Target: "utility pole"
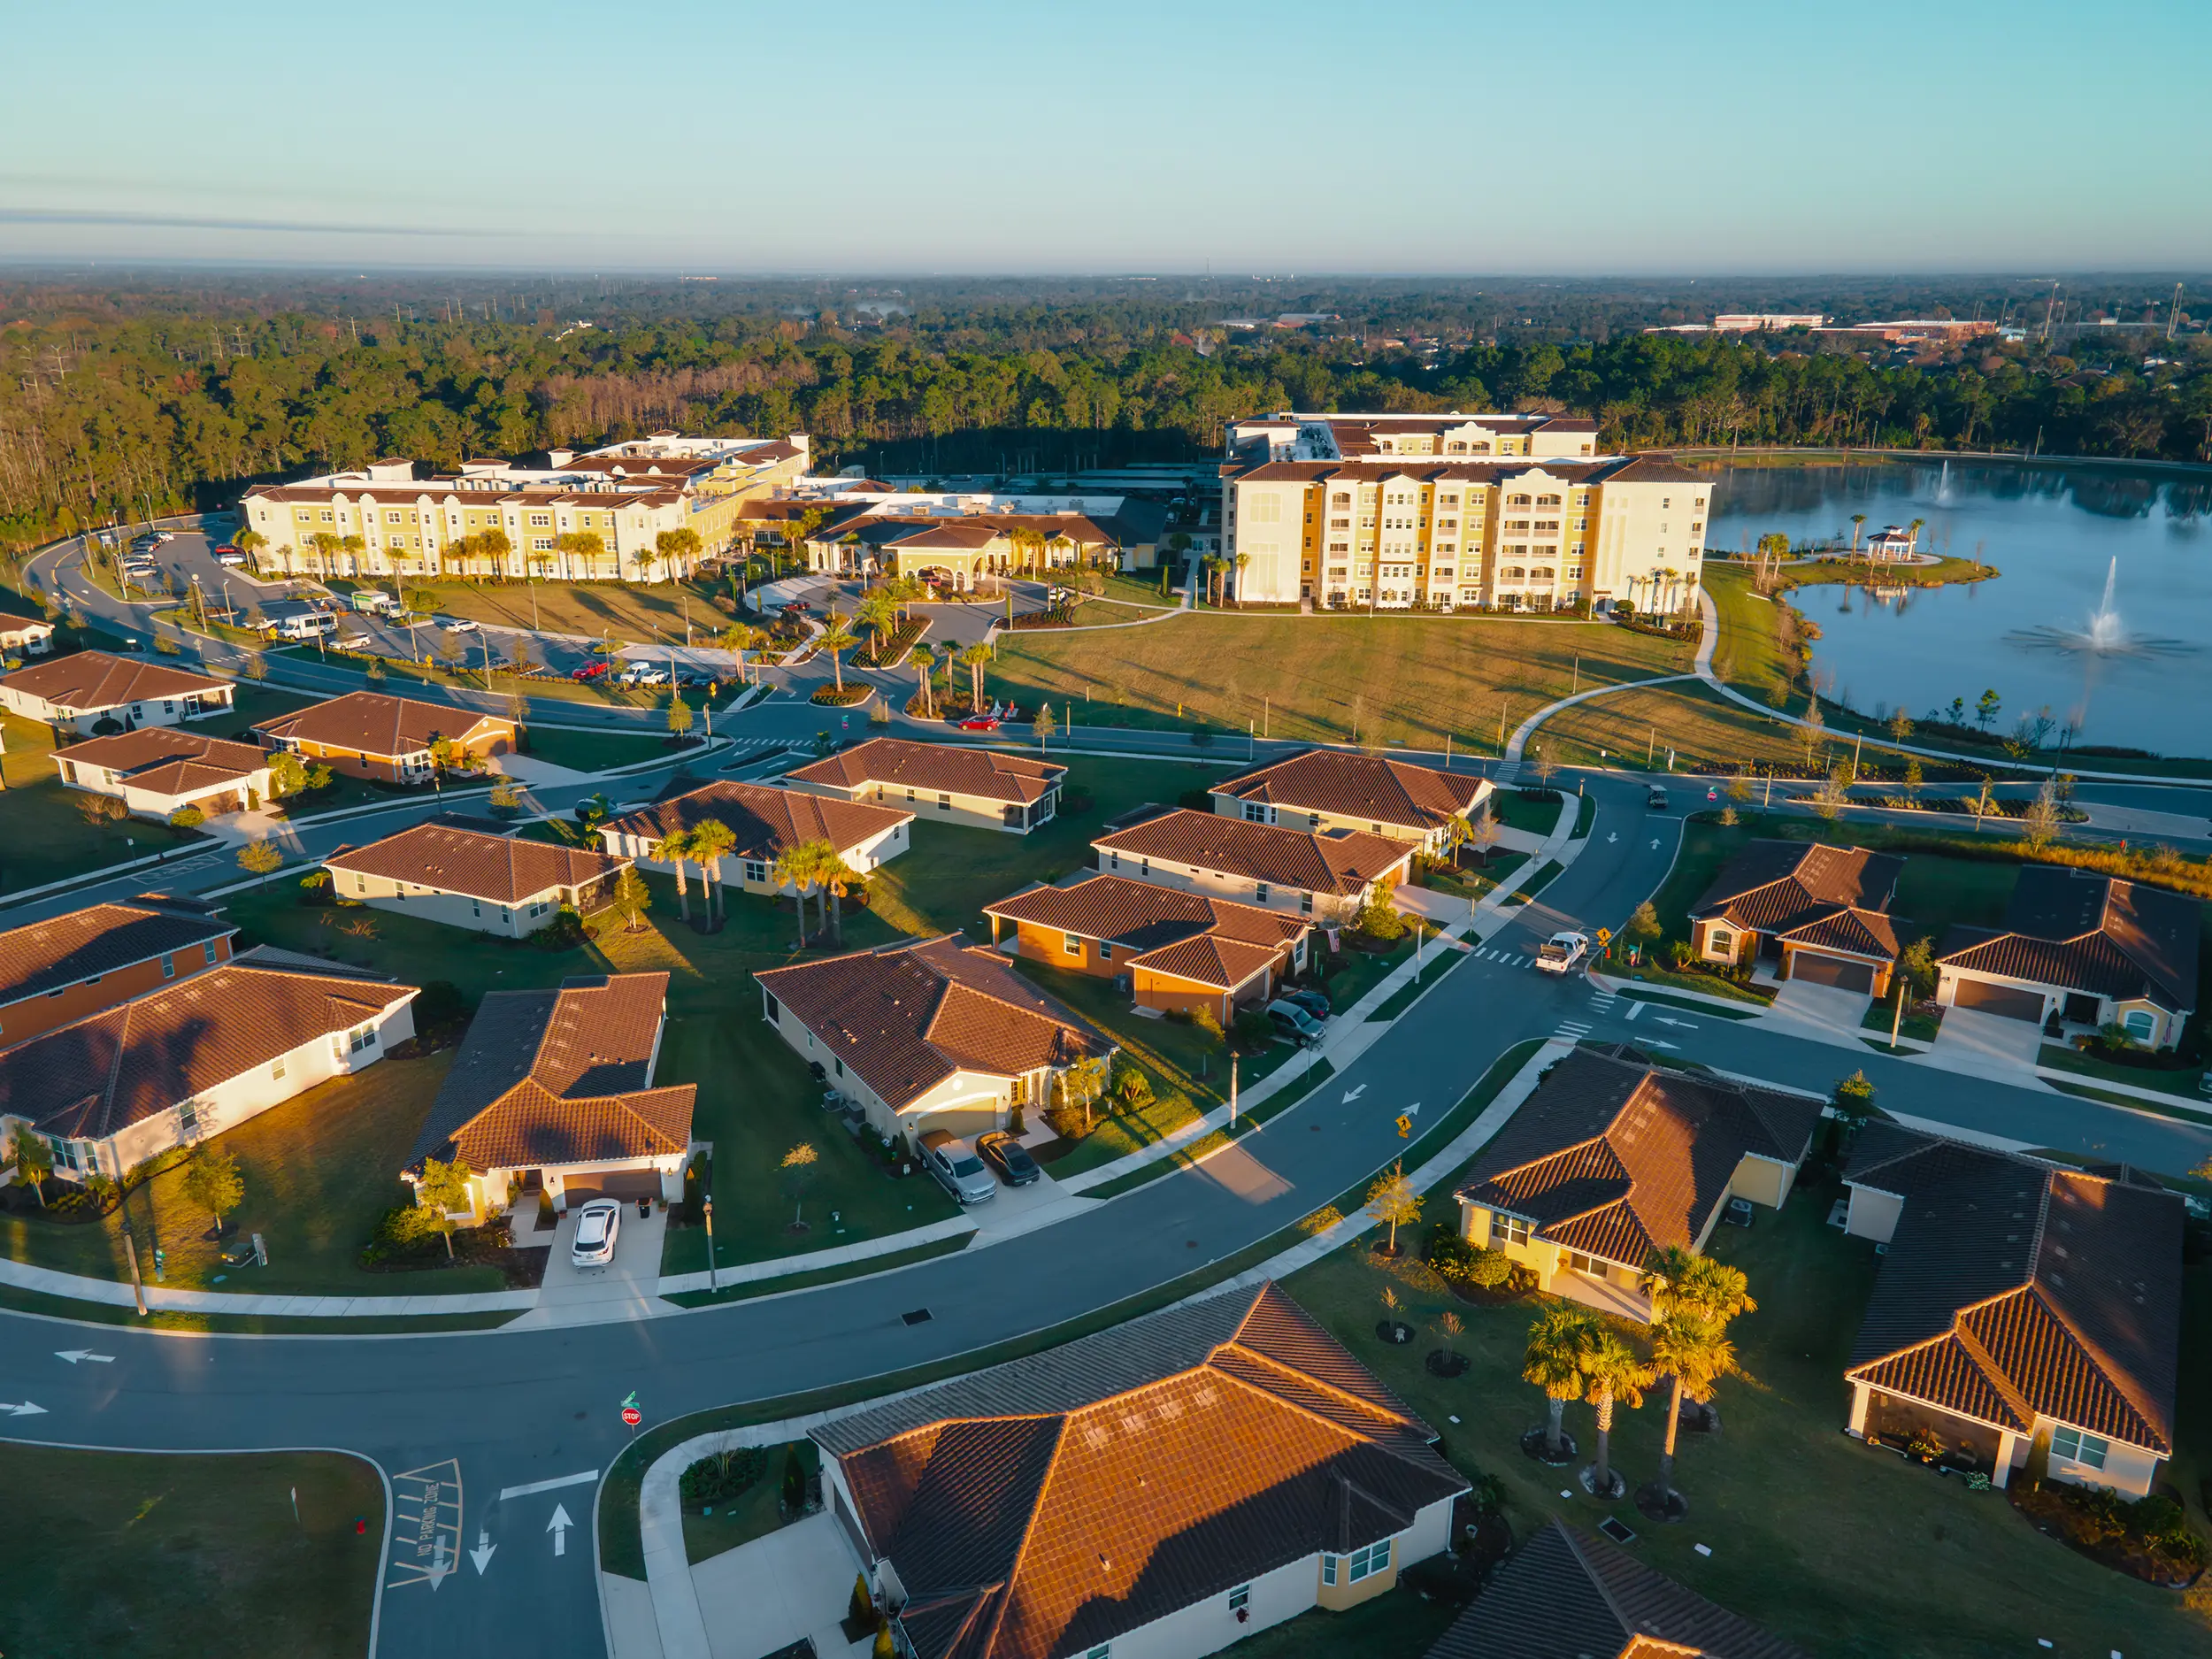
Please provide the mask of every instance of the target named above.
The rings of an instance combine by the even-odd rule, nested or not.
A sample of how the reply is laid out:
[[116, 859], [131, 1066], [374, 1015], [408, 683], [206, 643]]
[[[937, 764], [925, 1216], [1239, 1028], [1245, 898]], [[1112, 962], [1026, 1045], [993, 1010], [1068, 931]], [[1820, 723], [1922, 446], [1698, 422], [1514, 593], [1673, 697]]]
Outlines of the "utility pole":
[[2178, 310], [2184, 285], [2178, 281], [2175, 288], [2174, 296], [2164, 338], [2169, 342], [2173, 340], [2177, 327]]

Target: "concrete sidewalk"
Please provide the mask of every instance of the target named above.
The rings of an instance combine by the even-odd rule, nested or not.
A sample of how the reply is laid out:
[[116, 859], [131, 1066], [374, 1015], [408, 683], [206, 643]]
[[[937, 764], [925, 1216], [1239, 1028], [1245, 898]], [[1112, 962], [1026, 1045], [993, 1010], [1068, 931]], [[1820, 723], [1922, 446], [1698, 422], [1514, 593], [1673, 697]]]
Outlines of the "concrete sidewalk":
[[[518, 1310], [533, 1307], [539, 1293], [524, 1290], [434, 1295], [333, 1296], [240, 1294], [177, 1289], [150, 1283], [145, 1287], [148, 1307], [155, 1310], [323, 1318], [412, 1317]], [[37, 1294], [114, 1307], [135, 1306], [129, 1284], [91, 1279], [0, 1258], [0, 1285]]]

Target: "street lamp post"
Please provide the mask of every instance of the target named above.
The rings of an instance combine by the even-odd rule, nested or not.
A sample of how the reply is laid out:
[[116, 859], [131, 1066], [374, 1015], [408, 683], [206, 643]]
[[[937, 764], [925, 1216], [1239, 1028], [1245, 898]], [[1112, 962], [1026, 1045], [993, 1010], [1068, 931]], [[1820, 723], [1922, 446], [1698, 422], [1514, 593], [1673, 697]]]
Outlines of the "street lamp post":
[[707, 1242], [709, 1287], [710, 1294], [716, 1290], [717, 1285], [713, 1232], [713, 1204], [711, 1195], [708, 1194], [703, 1197], [703, 1209]]

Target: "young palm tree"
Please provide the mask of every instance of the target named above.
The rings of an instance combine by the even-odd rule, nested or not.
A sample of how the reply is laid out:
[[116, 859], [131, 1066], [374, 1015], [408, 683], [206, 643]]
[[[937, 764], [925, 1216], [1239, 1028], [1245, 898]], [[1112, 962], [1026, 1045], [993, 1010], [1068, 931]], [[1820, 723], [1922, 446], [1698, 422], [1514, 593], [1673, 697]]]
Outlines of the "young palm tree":
[[707, 888], [708, 918], [710, 928], [726, 910], [720, 860], [735, 848], [738, 837], [729, 826], [720, 819], [710, 818], [701, 824], [690, 837], [690, 852], [703, 867], [703, 883]]
[[916, 644], [909, 658], [917, 671], [924, 718], [927, 718], [934, 712], [932, 694], [932, 675], [937, 661], [935, 650], [925, 644]]
[[836, 687], [841, 695], [843, 689], [841, 675], [841, 652], [856, 642], [845, 618], [833, 610], [829, 614], [825, 630], [817, 641], [818, 649], [828, 653], [832, 663]]
[[788, 885], [794, 888], [802, 945], [807, 937], [806, 901], [816, 890], [818, 882], [819, 842], [806, 842], [787, 849], [775, 860], [772, 873], [779, 886]]
[[1584, 1354], [1603, 1330], [1594, 1315], [1578, 1307], [1557, 1307], [1542, 1314], [1532, 1327], [1525, 1354], [1524, 1379], [1544, 1391], [1548, 1403], [1545, 1434], [1548, 1455], [1555, 1463], [1562, 1458], [1562, 1427], [1565, 1403], [1585, 1396]]
[[1673, 1482], [1680, 1407], [1685, 1395], [1701, 1402], [1709, 1399], [1719, 1379], [1735, 1368], [1735, 1352], [1720, 1323], [1682, 1309], [1664, 1314], [1651, 1327], [1653, 1364], [1671, 1378], [1670, 1397], [1655, 1507], [1673, 1517], [1686, 1508]]
[[650, 854], [655, 859], [672, 862], [673, 865], [681, 919], [688, 922], [688, 913], [686, 863], [692, 854], [692, 833], [672, 822], [664, 825], [663, 833], [654, 843]]
[[971, 671], [972, 711], [980, 714], [984, 707], [984, 665], [991, 660], [991, 648], [986, 643], [979, 642], [970, 646], [960, 653], [958, 660]]
[[1642, 1404], [1642, 1391], [1652, 1381], [1648, 1366], [1613, 1331], [1601, 1327], [1580, 1357], [1586, 1394], [1594, 1408], [1597, 1433], [1597, 1452], [1591, 1471], [1591, 1491], [1601, 1500], [1613, 1494], [1616, 1480], [1609, 1466], [1609, 1436], [1617, 1404], [1635, 1409]]
[[895, 596], [879, 587], [865, 594], [856, 608], [856, 619], [870, 630], [871, 664], [880, 665], [880, 646], [897, 628], [898, 605]]
[[817, 842], [818, 875], [826, 894], [829, 907], [829, 921], [833, 948], [841, 948], [841, 897], [864, 883], [864, 878], [848, 865], [832, 842], [823, 840]]

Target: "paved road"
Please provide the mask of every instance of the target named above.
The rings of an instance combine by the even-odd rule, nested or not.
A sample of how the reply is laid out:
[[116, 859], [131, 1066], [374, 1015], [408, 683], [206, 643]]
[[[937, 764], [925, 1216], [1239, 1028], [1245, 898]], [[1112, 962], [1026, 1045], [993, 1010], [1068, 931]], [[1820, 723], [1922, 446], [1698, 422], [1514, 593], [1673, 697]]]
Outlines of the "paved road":
[[[1638, 784], [1598, 779], [1594, 846], [1338, 1079], [1203, 1169], [1168, 1176], [1033, 1237], [1024, 1248], [977, 1250], [877, 1277], [645, 1324], [432, 1337], [189, 1338], [0, 1314], [0, 1400], [36, 1402], [45, 1414], [8, 1419], [12, 1437], [87, 1445], [175, 1449], [337, 1446], [372, 1455], [389, 1475], [432, 1471], [396, 1485], [404, 1537], [383, 1599], [381, 1652], [472, 1656], [503, 1647], [563, 1655], [601, 1651], [589, 1533], [590, 1482], [503, 1498], [505, 1490], [604, 1470], [626, 1441], [617, 1408], [635, 1388], [649, 1423], [733, 1401], [773, 1397], [946, 1358], [1099, 1309], [1239, 1250], [1336, 1197], [1351, 1179], [1393, 1156], [1398, 1113], [1447, 1110], [1512, 1042], [1556, 1034], [1682, 1039], [1682, 1056], [1823, 1089], [1852, 1064], [1863, 1064], [1888, 1104], [1948, 1121], [2172, 1170], [2212, 1150], [2212, 1134], [2163, 1119], [1915, 1067], [1691, 1016], [1694, 1032], [1640, 1019], [1580, 979], [1554, 979], [1525, 965], [1541, 936], [1561, 925], [1615, 925], [1664, 878], [1681, 820], [1647, 813]], [[434, 1478], [454, 1508], [428, 1511], [411, 1497]], [[89, 1347], [115, 1362], [70, 1365], [57, 1350]], [[480, 1574], [467, 1553], [482, 1540], [493, 1548]], [[557, 1504], [577, 1528], [549, 1532]], [[453, 1567], [433, 1589], [423, 1566]]]

